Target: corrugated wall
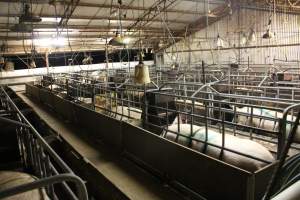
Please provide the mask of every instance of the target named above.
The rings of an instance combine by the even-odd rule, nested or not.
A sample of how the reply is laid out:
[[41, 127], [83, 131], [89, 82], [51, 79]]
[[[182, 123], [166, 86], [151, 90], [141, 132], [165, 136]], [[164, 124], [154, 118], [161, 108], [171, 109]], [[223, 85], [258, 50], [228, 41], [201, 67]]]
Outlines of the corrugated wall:
[[[298, 60], [300, 56], [300, 49], [298, 44], [300, 43], [299, 28], [300, 19], [298, 15], [279, 13], [273, 14], [273, 12], [259, 11], [247, 9], [242, 9], [234, 12], [233, 15], [224, 18], [218, 22], [194, 34], [184, 41], [182, 41], [171, 47], [166, 50], [167, 53], [164, 55], [165, 63], [170, 63], [172, 59], [172, 51], [178, 50], [178, 58], [181, 63], [189, 63], [189, 58], [192, 63], [200, 62], [203, 60], [207, 63], [223, 63], [234, 62], [247, 63], [248, 57], [251, 64], [272, 64], [274, 59], [286, 60]], [[250, 29], [251, 28], [255, 29], [256, 39], [257, 40], [247, 45], [241, 45], [241, 40], [243, 33], [249, 37]], [[272, 19], [271, 31], [275, 33], [275, 37], [271, 39], [263, 39], [262, 36], [266, 31], [268, 22], [270, 18]], [[224, 49], [217, 49], [216, 40], [218, 33], [225, 42]], [[191, 49], [191, 52], [185, 52]], [[243, 47], [241, 48], [233, 48], [235, 47]], [[275, 47], [274, 45], [279, 45]]]

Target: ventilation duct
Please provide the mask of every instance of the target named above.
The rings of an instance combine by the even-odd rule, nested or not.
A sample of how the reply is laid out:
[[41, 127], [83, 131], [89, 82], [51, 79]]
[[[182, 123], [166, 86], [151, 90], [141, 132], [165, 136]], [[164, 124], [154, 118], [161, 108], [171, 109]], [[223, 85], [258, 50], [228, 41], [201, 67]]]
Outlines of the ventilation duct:
[[250, 31], [248, 38], [247, 44], [250, 44], [256, 41], [256, 36], [255, 32], [253, 28], [251, 28]]

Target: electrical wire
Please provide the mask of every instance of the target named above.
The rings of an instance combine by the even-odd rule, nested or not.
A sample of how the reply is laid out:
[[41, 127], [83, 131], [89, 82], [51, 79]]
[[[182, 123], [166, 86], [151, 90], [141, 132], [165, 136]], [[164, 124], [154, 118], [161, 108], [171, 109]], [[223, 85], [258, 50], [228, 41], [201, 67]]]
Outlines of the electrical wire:
[[171, 39], [173, 42], [175, 48], [176, 56], [176, 60], [175, 60], [177, 63], [178, 59], [178, 51], [177, 44], [171, 31], [168, 25], [165, 20], [165, 18], [160, 15], [161, 12], [159, 6], [157, 6], [157, 11], [158, 9], [159, 14], [161, 17], [163, 24], [167, 31], [169, 35], [170, 38], [171, 36]]

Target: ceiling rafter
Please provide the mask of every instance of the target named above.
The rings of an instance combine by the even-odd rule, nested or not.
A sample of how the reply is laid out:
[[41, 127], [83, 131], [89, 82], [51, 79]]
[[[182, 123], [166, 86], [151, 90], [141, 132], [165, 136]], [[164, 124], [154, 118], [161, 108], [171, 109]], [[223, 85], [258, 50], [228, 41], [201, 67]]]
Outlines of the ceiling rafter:
[[[161, 0], [157, 1], [146, 11], [139, 17], [138, 18], [133, 24], [129, 25], [127, 29], [130, 30], [136, 27], [143, 27], [153, 20], [156, 17], [162, 12], [166, 11], [166, 10], [174, 4], [177, 0]], [[158, 7], [162, 8], [160, 9], [162, 10], [158, 10]]]
[[[199, 31], [216, 22], [229, 15], [236, 6], [236, 2], [231, 1], [231, 6], [229, 7], [227, 2], [226, 2], [220, 6], [217, 7], [210, 12], [218, 17], [209, 18], [205, 16], [200, 17], [200, 18], [193, 22], [189, 24], [183, 29], [179, 31], [173, 35], [175, 38], [174, 40], [168, 40], [168, 43], [161, 48], [158, 49], [157, 52], [160, 52], [166, 49], [172, 45], [193, 34], [198, 31]], [[176, 39], [177, 36], [180, 39]]]
[[[202, 10], [201, 11], [194, 9], [193, 4], [201, 2], [206, 2], [206, 0], [188, 0], [186, 3], [192, 2], [182, 8], [177, 2], [182, 2], [175, 0], [156, 0], [152, 5], [144, 7], [126, 5], [122, 5], [122, 10], [139, 10], [144, 12], [138, 16], [133, 15], [129, 17], [123, 18], [122, 21], [132, 22], [131, 24], [126, 23], [123, 30], [135, 39], [133, 41], [147, 41], [151, 45], [155, 44], [159, 40], [167, 41], [168, 37], [165, 33], [165, 29], [155, 26], [158, 24], [152, 24], [152, 22], [157, 22], [171, 24], [173, 38], [177, 41], [183, 40], [186, 32], [186, 28], [187, 26], [190, 34], [206, 27], [201, 25], [203, 25], [204, 15]], [[84, 25], [76, 21], [76, 19], [91, 20], [118, 20], [118, 17], [112, 15], [108, 16], [88, 16], [93, 13], [77, 12], [84, 6], [98, 8], [114, 8], [118, 9], [120, 5], [114, 4], [114, 5], [99, 3], [89, 3], [89, 1], [71, 0], [66, 0], [66, 4], [61, 4], [57, 5], [60, 14], [57, 16], [52, 13], [44, 14], [42, 12], [38, 14], [42, 17], [47, 17], [51, 18], [60, 17], [61, 19], [59, 23], [59, 32], [66, 34], [64, 29], [67, 25], [69, 31], [73, 33], [67, 36], [73, 41], [80, 41], [80, 39], [85, 40], [90, 42], [93, 39], [111, 37], [115, 36], [114, 31], [118, 31], [119, 27], [116, 23], [109, 27], [107, 27], [105, 23], [99, 23], [96, 25]], [[57, 27], [57, 23], [48, 23], [43, 22], [38, 24], [33, 24], [33, 35], [40, 38], [50, 36], [54, 34]], [[200, 19], [192, 23], [188, 20], [176, 19], [175, 16], [185, 15], [184, 19], [188, 17], [184, 14], [194, 14]], [[49, 0], [27, 0], [36, 5], [40, 4], [43, 7], [47, 7]], [[11, 33], [7, 40], [18, 40], [23, 39], [30, 40], [29, 36], [22, 37], [15, 34]], [[161, 14], [169, 15], [171, 11], [178, 15], [171, 15], [169, 19], [164, 20], [157, 17]], [[220, 18], [223, 4], [212, 11], [213, 14], [218, 14]], [[0, 0], [0, 2], [19, 3], [21, 2], [17, 0]], [[0, 23], [0, 30], [8, 30], [7, 24]], [[211, 18], [208, 25], [216, 21], [220, 19]], [[10, 17], [18, 17], [18, 13], [11, 14]], [[75, 19], [75, 23], [70, 23], [69, 19]], [[133, 46], [133, 48], [138, 46], [139, 42], [136, 42]], [[0, 14], [0, 17], [8, 17], [4, 14]], [[6, 37], [7, 36], [0, 36], [0, 40]], [[215, 5], [219, 4], [221, 0], [216, 0], [218, 1]], [[190, 19], [194, 19], [195, 16], [190, 16]], [[43, 32], [43, 28], [45, 30], [43, 34], [38, 34]], [[186, 9], [190, 7], [190, 11]], [[53, 29], [53, 33], [51, 33], [51, 29]]]
[[81, 0], [71, 0], [70, 4], [67, 5], [67, 7], [64, 12], [63, 16], [61, 18], [60, 23], [59, 21], [58, 26], [63, 27], [66, 25], [67, 25], [68, 21], [72, 15], [74, 11], [78, 5], [80, 1]]
[[[64, 30], [60, 32], [63, 33], [67, 33], [65, 32], [74, 33], [101, 33], [105, 32], [106, 33], [108, 32], [115, 33], [115, 30], [103, 29], [83, 29], [79, 30], [79, 29], [75, 31], [71, 30]], [[57, 30], [53, 28], [52, 30], [45, 30], [41, 29], [37, 30], [34, 30], [33, 33], [46, 33], [53, 34], [57, 33]], [[161, 31], [155, 31], [145, 30], [143, 31], [146, 35], [146, 33], [157, 34], [161, 34], [161, 36], [163, 32]], [[8, 28], [2, 27], [0, 25], [0, 33], [7, 33]]]
[[[113, 29], [118, 30], [119, 28], [119, 26], [111, 26], [108, 28], [107, 26], [97, 25], [91, 25], [87, 27], [84, 25], [68, 25], [68, 28], [71, 29], [86, 29], [84, 28], [92, 29], [107, 30], [111, 30]], [[54, 24], [33, 24], [33, 29], [55, 29], [57, 26]], [[139, 27], [141, 28], [136, 28], [135, 31], [139, 30], [146, 31], [158, 31], [162, 32], [164, 31], [160, 29], [162, 28], [150, 27]], [[5, 23], [0, 23], [0, 29], [8, 29], [7, 24]], [[173, 31], [179, 31], [182, 29], [176, 29]], [[124, 29], [126, 30], [127, 28], [125, 25]]]
[[[119, 5], [118, 4], [108, 5], [110, 4], [93, 3], [79, 2], [77, 6], [79, 7], [83, 7], [100, 8], [109, 8], [118, 9], [119, 7]], [[198, 15], [199, 13], [196, 11], [187, 10], [173, 9], [167, 9], [165, 12], [175, 13], [182, 14]], [[132, 6], [122, 5], [122, 9], [125, 10], [137, 10], [148, 11], [149, 8], [148, 7], [142, 8], [144, 7]], [[46, 0], [32, 0], [32, 4], [48, 4], [48, 1]], [[11, 3], [20, 3], [20, 1], [18, 0], [0, 0], [0, 2]], [[70, 1], [66, 1], [66, 5], [71, 3], [70, 2]]]
[[[1, 36], [0, 34], [0, 40], [2, 40], [4, 39], [8, 41], [13, 41], [26, 40], [37, 39], [41, 39], [50, 38], [46, 36], [44, 36], [42, 37], [37, 35], [32, 37], [33, 36], [27, 35], [29, 36], [23, 36], [22, 38], [17, 36]], [[78, 36], [79, 35], [70, 35], [69, 38], [72, 39], [84, 40], [85, 39], [96, 39], [103, 38], [109, 36], [107, 37], [112, 37], [115, 35], [113, 34], [108, 34], [110, 35], [105, 34], [101, 35], [97, 34], [95, 35], [81, 35], [80, 39]], [[152, 33], [151, 36], [152, 39], [162, 39], [166, 37], [167, 36], [157, 35], [153, 35]], [[141, 36], [134, 36], [131, 38], [144, 38], [148, 36], [149, 34], [146, 34], [146, 35], [139, 37]]]
[[[72, 19], [84, 19], [91, 20], [89, 19], [96, 20], [118, 20], [118, 18], [117, 17], [113, 17], [95, 16], [87, 16], [77, 15], [73, 15], [69, 18]], [[173, 23], [186, 24], [190, 21], [184, 20], [176, 20], [168, 19], [167, 22]], [[61, 18], [64, 16], [59, 16], [48, 14], [41, 14], [40, 17], [50, 18], [54, 18], [56, 17]], [[7, 14], [0, 13], [0, 17], [17, 17], [21, 15], [19, 14], [11, 14], [7, 15]], [[138, 19], [136, 18], [130, 18], [126, 17], [128, 18], [123, 18], [122, 21], [135, 21]], [[162, 20], [156, 19], [151, 20], [154, 22], [162, 22]]]

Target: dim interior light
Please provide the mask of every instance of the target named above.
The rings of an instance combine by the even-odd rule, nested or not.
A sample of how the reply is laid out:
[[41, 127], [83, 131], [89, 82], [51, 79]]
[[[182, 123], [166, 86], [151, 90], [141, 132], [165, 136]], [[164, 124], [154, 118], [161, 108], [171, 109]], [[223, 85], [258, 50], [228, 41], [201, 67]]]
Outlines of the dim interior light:
[[61, 21], [61, 17], [56, 17], [58, 18], [52, 17], [42, 17], [42, 22], [57, 22], [57, 23]]

